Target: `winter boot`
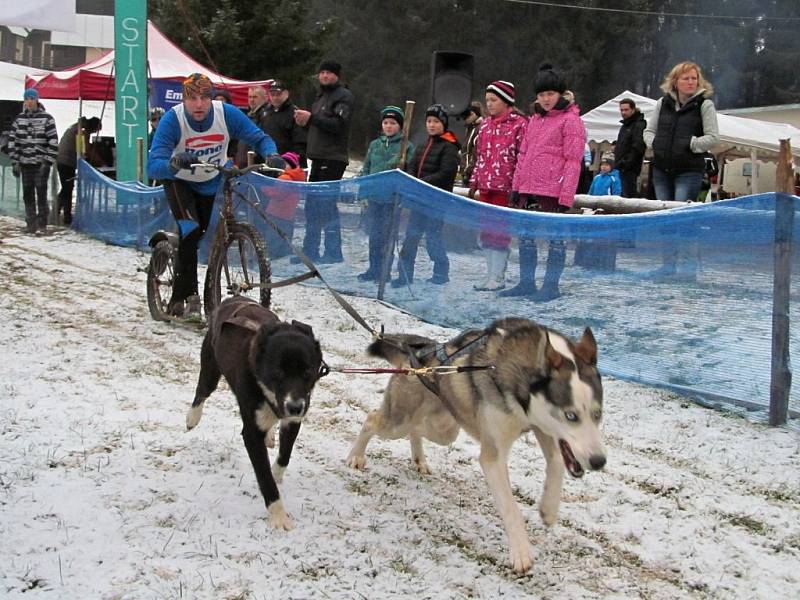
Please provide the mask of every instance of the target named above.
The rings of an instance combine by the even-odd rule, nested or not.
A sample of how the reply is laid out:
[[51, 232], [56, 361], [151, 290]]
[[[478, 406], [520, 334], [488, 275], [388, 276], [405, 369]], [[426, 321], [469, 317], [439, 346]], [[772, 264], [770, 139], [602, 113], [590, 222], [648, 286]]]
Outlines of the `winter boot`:
[[648, 277], [656, 281], [669, 281], [675, 278], [677, 271], [678, 253], [677, 249], [666, 249], [663, 253], [663, 262], [661, 267], [651, 272]]
[[506, 287], [505, 278], [508, 254], [508, 250], [490, 250], [491, 260], [491, 265], [487, 287], [489, 291], [497, 291], [502, 290]]
[[565, 242], [560, 240], [552, 240], [549, 245], [548, 255], [543, 286], [534, 296], [534, 301], [541, 302], [549, 301], [560, 297], [559, 281], [565, 265], [566, 251]]
[[535, 239], [521, 239], [519, 247], [520, 281], [516, 286], [498, 293], [498, 297], [532, 296], [536, 293], [535, 274], [537, 263], [537, 249]]
[[486, 270], [487, 274], [485, 278], [478, 283], [473, 285], [473, 289], [477, 291], [485, 291], [490, 289], [489, 287], [492, 279], [493, 251], [485, 247], [482, 251], [486, 264]]

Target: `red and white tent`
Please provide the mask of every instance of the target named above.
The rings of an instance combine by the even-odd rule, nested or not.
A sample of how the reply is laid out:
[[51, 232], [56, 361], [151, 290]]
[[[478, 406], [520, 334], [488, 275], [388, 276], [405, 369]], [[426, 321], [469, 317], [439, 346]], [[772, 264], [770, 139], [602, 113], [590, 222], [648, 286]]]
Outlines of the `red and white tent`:
[[[25, 88], [36, 87], [41, 97], [53, 99], [114, 100], [114, 87], [113, 68], [115, 54], [113, 50], [95, 60], [68, 70], [31, 74], [26, 77]], [[191, 73], [198, 72], [208, 75], [217, 87], [227, 89], [232, 95], [233, 103], [239, 106], [247, 106], [247, 88], [256, 85], [267, 86], [271, 80], [255, 81], [245, 81], [224, 77], [191, 58], [159, 31], [152, 23], [148, 21], [148, 79], [181, 81]]]

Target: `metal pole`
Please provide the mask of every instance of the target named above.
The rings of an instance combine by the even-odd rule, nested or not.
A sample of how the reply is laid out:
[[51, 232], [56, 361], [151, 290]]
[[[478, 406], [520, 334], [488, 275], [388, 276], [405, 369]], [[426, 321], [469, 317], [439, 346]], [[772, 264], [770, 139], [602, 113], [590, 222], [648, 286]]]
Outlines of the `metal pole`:
[[789, 315], [795, 202], [792, 196], [794, 181], [791, 149], [789, 140], [780, 140], [780, 151], [776, 179], [775, 231], [774, 254], [772, 337], [772, 354], [769, 415], [769, 424], [775, 426], [785, 424], [787, 420], [789, 398], [792, 376], [790, 365], [790, 326]]
[[751, 187], [751, 193], [754, 194], [760, 193], [757, 175], [758, 170], [757, 161], [757, 154], [755, 149], [751, 149], [750, 157], [751, 163], [751, 175], [750, 179]]
[[144, 183], [144, 139], [141, 137], [136, 137], [136, 173], [137, 181]]

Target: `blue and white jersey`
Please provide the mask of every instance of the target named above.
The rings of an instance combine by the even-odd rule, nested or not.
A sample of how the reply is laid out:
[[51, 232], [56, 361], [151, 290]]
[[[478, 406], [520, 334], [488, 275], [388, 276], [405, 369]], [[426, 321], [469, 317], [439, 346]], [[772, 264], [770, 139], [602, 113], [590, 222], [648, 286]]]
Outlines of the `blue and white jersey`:
[[[173, 155], [186, 151], [192, 152], [196, 156], [199, 162], [206, 162], [218, 165], [223, 165], [227, 159], [227, 154], [230, 137], [224, 114], [223, 103], [219, 101], [212, 101], [213, 122], [208, 130], [202, 132], [198, 132], [191, 128], [188, 122], [184, 105], [180, 104], [174, 107], [180, 128], [180, 138], [172, 154]], [[201, 182], [208, 181], [215, 178], [219, 172], [205, 169], [197, 169], [193, 171], [189, 169], [183, 169], [174, 174], [176, 178], [188, 181]]]
[[154, 134], [148, 157], [147, 172], [150, 179], [165, 180], [179, 178], [186, 181], [193, 190], [202, 195], [213, 196], [217, 190], [222, 177], [220, 173], [196, 169], [194, 176], [184, 170], [177, 172], [170, 167], [170, 158], [182, 148], [200, 154], [199, 158], [205, 161], [219, 160], [224, 165], [228, 142], [232, 140], [242, 140], [264, 157], [277, 153], [277, 148], [273, 140], [253, 123], [242, 111], [232, 105], [213, 101], [211, 109], [202, 121], [197, 121], [186, 113], [182, 104], [171, 109], [162, 117]]

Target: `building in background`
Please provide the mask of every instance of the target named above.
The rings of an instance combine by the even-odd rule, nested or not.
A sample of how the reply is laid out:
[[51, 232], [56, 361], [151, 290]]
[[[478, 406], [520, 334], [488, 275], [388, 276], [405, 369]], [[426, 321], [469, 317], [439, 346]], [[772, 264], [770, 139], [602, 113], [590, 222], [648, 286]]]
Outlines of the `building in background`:
[[75, 0], [77, 13], [74, 32], [66, 32], [31, 29], [15, 26], [0, 26], [0, 61], [18, 64], [42, 69], [55, 70], [68, 68], [91, 61], [113, 48], [114, 42], [114, 0]]

